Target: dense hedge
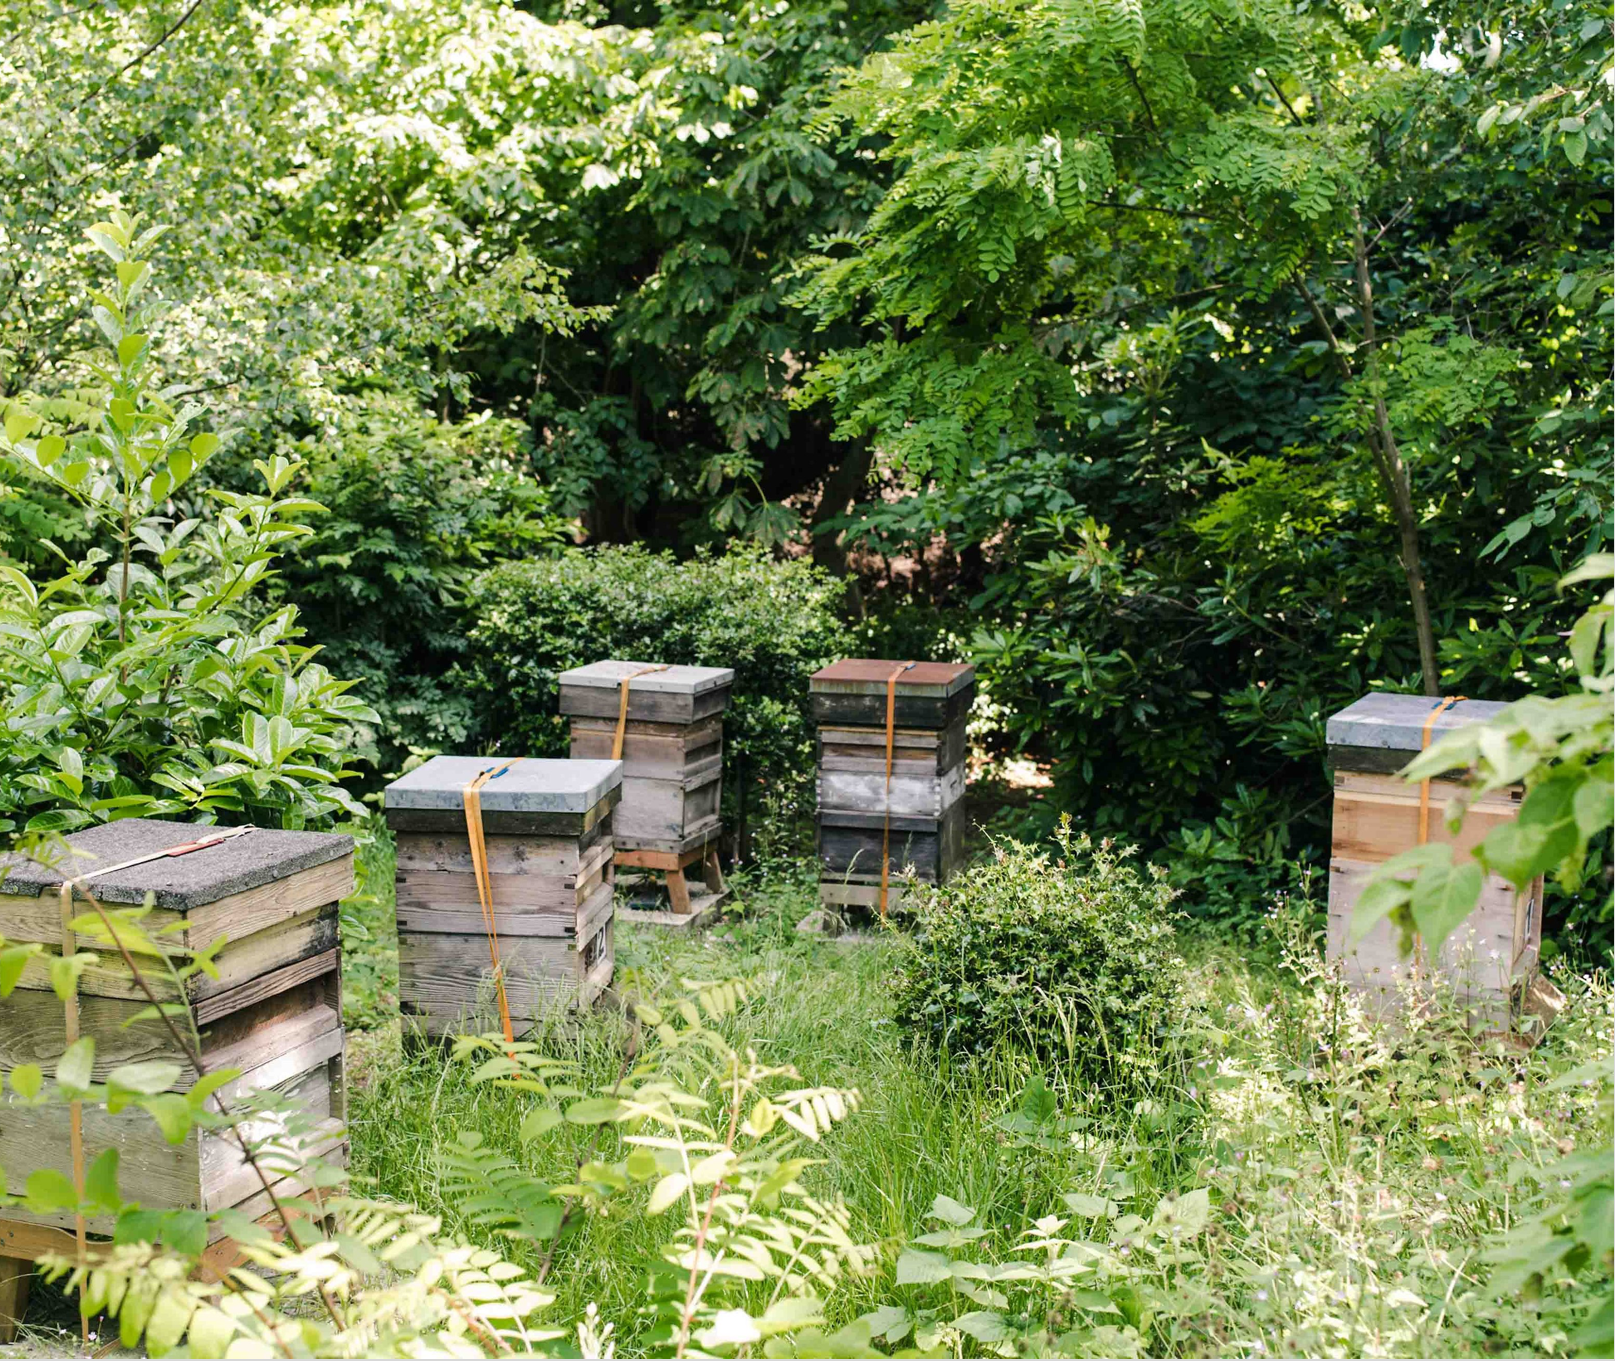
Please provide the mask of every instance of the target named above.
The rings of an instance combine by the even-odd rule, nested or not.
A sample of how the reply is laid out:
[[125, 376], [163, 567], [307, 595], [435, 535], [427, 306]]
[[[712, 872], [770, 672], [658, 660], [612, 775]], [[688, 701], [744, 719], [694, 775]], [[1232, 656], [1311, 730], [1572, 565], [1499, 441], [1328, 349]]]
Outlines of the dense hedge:
[[766, 800], [786, 815], [810, 804], [814, 756], [808, 706], [808, 678], [813, 671], [847, 653], [847, 639], [838, 614], [841, 585], [807, 560], [777, 560], [758, 548], [738, 547], [721, 557], [705, 552], [683, 561], [634, 546], [588, 548], [551, 560], [507, 564], [481, 575], [471, 590], [470, 669], [485, 746], [502, 752], [564, 756], [568, 727], [557, 711], [560, 672], [606, 658], [733, 667], [737, 675], [726, 725], [726, 814], [734, 828], [740, 780], [745, 780], [747, 819], [754, 827]]

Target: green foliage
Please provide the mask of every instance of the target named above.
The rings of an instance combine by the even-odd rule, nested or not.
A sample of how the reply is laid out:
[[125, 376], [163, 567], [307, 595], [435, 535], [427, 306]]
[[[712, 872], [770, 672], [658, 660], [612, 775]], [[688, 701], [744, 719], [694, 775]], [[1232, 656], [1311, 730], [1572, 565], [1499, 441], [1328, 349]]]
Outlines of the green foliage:
[[482, 742], [497, 750], [538, 755], [565, 755], [568, 722], [557, 713], [559, 673], [606, 658], [733, 667], [736, 677], [725, 723], [726, 798], [734, 798], [743, 780], [754, 816], [764, 794], [787, 809], [809, 796], [814, 758], [808, 706], [808, 676], [845, 653], [845, 639], [836, 612], [841, 586], [804, 559], [776, 561], [757, 549], [736, 548], [721, 556], [703, 552], [683, 562], [636, 547], [611, 547], [496, 568], [478, 580], [470, 593], [472, 674]]
[[[1445, 737], [1409, 764], [1403, 776], [1414, 781], [1456, 770], [1471, 770], [1472, 779], [1450, 814], [1454, 826], [1461, 822], [1470, 797], [1522, 783], [1527, 790], [1516, 819], [1491, 831], [1470, 856], [1458, 860], [1449, 844], [1419, 846], [1387, 861], [1368, 884], [1353, 914], [1351, 934], [1357, 940], [1388, 914], [1401, 929], [1402, 949], [1411, 954], [1415, 935], [1434, 957], [1444, 940], [1470, 915], [1479, 899], [1485, 872], [1499, 875], [1521, 890], [1549, 873], [1573, 889], [1583, 882], [1592, 844], [1606, 844], [1615, 812], [1615, 722], [1610, 699], [1615, 690], [1615, 591], [1609, 591], [1580, 617], [1570, 635], [1570, 654], [1580, 681], [1580, 693], [1559, 697], [1527, 696], [1484, 724], [1469, 725]], [[1598, 554], [1564, 579], [1566, 586], [1589, 580], [1608, 582], [1615, 573], [1615, 557]], [[1595, 920], [1606, 928], [1615, 913], [1607, 887]]]
[[252, 819], [298, 828], [358, 807], [339, 785], [356, 728], [377, 718], [301, 644], [295, 607], [264, 607], [259, 592], [288, 543], [309, 533], [305, 520], [321, 507], [289, 490], [299, 466], [279, 457], [255, 462], [264, 493], [211, 492], [212, 514], [186, 496], [186, 483], [219, 449], [219, 436], [195, 427], [204, 409], [172, 395], [148, 332], [157, 317], [145, 296], [153, 273], [146, 255], [158, 234], [119, 213], [87, 233], [115, 268], [115, 281], [89, 301], [104, 347], [88, 357], [75, 397], [9, 405], [0, 450], [13, 467], [82, 507], [93, 544], [77, 562], [57, 550], [62, 575], [40, 584], [17, 567], [0, 565], [0, 653], [4, 658], [5, 745], [0, 750], [0, 811], [32, 832], [68, 829], [127, 816], [174, 815], [206, 821]]
[[409, 403], [377, 398], [347, 419], [333, 437], [303, 441], [297, 452], [308, 459], [308, 494], [326, 508], [307, 536], [292, 547], [280, 564], [276, 593], [297, 606], [304, 628], [323, 643], [326, 664], [350, 677], [381, 716], [376, 742], [362, 753], [383, 772], [397, 770], [413, 749], [463, 750], [478, 724], [472, 700], [449, 674], [466, 656], [466, 594], [476, 573], [504, 560], [553, 555], [570, 543], [570, 526], [550, 510], [551, 496], [526, 470], [530, 451], [526, 427], [512, 420], [476, 418], [449, 425], [417, 413]]
[[1003, 1041], [1022, 1046], [1041, 1059], [1057, 1063], [1064, 1082], [1127, 1089], [1135, 1054], [1148, 1051], [1180, 1005], [1171, 903], [1174, 895], [1155, 866], [1142, 875], [1125, 862], [1129, 851], [1071, 836], [1067, 823], [1057, 835], [1061, 859], [1012, 842], [941, 887], [919, 891], [913, 943], [905, 949], [895, 985], [897, 1017], [936, 1050], [963, 1056], [984, 1054]]

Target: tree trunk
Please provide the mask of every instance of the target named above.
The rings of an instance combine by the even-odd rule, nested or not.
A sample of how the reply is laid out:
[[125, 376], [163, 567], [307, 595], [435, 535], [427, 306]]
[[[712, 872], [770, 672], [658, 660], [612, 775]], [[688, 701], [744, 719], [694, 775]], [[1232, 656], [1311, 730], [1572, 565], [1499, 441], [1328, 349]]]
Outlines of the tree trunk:
[[1367, 250], [1359, 211], [1353, 207], [1355, 267], [1359, 306], [1362, 318], [1365, 370], [1373, 396], [1373, 427], [1370, 436], [1383, 479], [1386, 484], [1400, 536], [1400, 557], [1408, 588], [1416, 629], [1424, 692], [1437, 697], [1441, 690], [1434, 635], [1422, 569], [1420, 545], [1410, 479], [1396, 440], [1384, 399], [1379, 366]]
[[[819, 501], [809, 521], [809, 529], [813, 562], [840, 576], [850, 576], [846, 555], [835, 534], [820, 531], [823, 525], [844, 513], [866, 483], [872, 463], [872, 448], [868, 439], [860, 439], [850, 446], [840, 463], [828, 472]], [[854, 610], [862, 617], [862, 594], [855, 579], [849, 587]]]

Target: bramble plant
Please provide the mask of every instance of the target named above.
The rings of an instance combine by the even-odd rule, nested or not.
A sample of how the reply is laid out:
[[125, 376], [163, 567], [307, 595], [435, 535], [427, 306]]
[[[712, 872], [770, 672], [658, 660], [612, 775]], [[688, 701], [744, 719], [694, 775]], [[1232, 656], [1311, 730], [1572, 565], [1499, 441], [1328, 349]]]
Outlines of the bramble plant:
[[376, 714], [316, 660], [317, 649], [301, 643], [295, 607], [265, 608], [256, 598], [287, 544], [310, 533], [304, 519], [322, 508], [290, 490], [301, 465], [278, 456], [254, 463], [266, 490], [256, 495], [209, 488], [213, 510], [187, 495], [189, 483], [220, 447], [220, 436], [198, 427], [205, 412], [161, 373], [153, 353], [150, 249], [162, 232], [119, 212], [87, 233], [115, 268], [114, 279], [88, 301], [104, 346], [86, 360], [85, 388], [73, 396], [6, 404], [0, 456], [83, 508], [92, 544], [76, 562], [57, 549], [63, 574], [40, 584], [16, 566], [0, 563], [0, 654], [5, 668], [5, 744], [0, 750], [0, 827], [48, 833], [131, 816], [165, 815], [204, 821], [240, 819], [303, 828], [361, 808], [340, 786], [356, 726], [376, 723]]

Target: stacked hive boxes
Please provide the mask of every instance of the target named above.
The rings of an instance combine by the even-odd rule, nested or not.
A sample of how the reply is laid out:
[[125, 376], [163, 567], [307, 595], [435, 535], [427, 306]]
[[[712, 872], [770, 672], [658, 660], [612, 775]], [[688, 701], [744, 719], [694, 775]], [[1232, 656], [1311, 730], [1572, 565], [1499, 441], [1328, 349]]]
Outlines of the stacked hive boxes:
[[[821, 904], [834, 908], [879, 906], [883, 858], [893, 878], [910, 869], [921, 882], [945, 882], [961, 859], [964, 829], [963, 803], [966, 718], [974, 693], [974, 668], [968, 665], [859, 659], [837, 662], [812, 676], [810, 690], [819, 743], [818, 826]], [[888, 892], [888, 907], [897, 905], [897, 890]], [[888, 727], [891, 739], [890, 772], [887, 767]]]
[[689, 864], [706, 861], [708, 885], [716, 890], [716, 850], [721, 831], [723, 720], [734, 678], [732, 669], [609, 660], [565, 672], [560, 677], [560, 712], [571, 719], [571, 756], [575, 759], [613, 759], [621, 726], [622, 796], [613, 825], [617, 865], [665, 871], [674, 910], [686, 914], [692, 907], [682, 873]]
[[[352, 840], [346, 836], [249, 828], [207, 845], [218, 829], [157, 820], [125, 820], [75, 833], [66, 839], [72, 853], [53, 869], [12, 855], [0, 864], [0, 936], [9, 944], [40, 941], [48, 948], [26, 964], [17, 990], [0, 1008], [0, 1070], [33, 1063], [51, 1075], [66, 1046], [64, 1005], [50, 988], [49, 961], [64, 945], [60, 887], [67, 874], [108, 907], [155, 901], [142, 926], [160, 941], [199, 950], [226, 938], [214, 956], [216, 975], [198, 971], [177, 984], [159, 959], [136, 957], [144, 979], [163, 1003], [187, 1003], [200, 1029], [203, 1071], [241, 1070], [220, 1092], [224, 1099], [275, 1088], [302, 1114], [294, 1142], [304, 1154], [338, 1161], [345, 1157], [343, 1059], [337, 902], [353, 888]], [[82, 1116], [85, 1165], [109, 1147], [119, 1150], [119, 1189], [124, 1200], [159, 1208], [233, 1209], [258, 1217], [272, 1208], [260, 1181], [226, 1132], [193, 1130], [176, 1146], [157, 1136], [150, 1114], [132, 1105], [113, 1115], [103, 1105], [85, 1104]], [[186, 1091], [199, 1077], [187, 1052], [160, 1019], [131, 1020], [149, 1007], [146, 993], [113, 946], [78, 939], [76, 945], [100, 957], [79, 980], [78, 1030], [95, 1041], [92, 1080], [103, 1083], [119, 1065], [157, 1061], [179, 1066], [172, 1090]], [[72, 1176], [67, 1106], [26, 1106], [11, 1094], [0, 1102], [0, 1166], [17, 1189], [35, 1169], [50, 1168]], [[70, 1227], [71, 1213], [30, 1213], [11, 1207], [0, 1212], [0, 1221]], [[297, 1178], [282, 1164], [277, 1194], [299, 1194]], [[32, 1240], [14, 1230], [0, 1233], [0, 1250]], [[94, 913], [80, 892], [71, 911], [76, 918]], [[93, 1231], [110, 1231], [110, 1219], [88, 1224]]]
[[[1465, 700], [1440, 708], [1446, 701], [1422, 696], [1378, 694], [1365, 697], [1328, 719], [1326, 734], [1335, 787], [1328, 906], [1330, 958], [1343, 960], [1347, 977], [1384, 1007], [1394, 1000], [1396, 981], [1409, 967], [1398, 951], [1397, 928], [1384, 919], [1354, 948], [1346, 944], [1352, 913], [1366, 883], [1381, 863], [1419, 844], [1421, 820], [1428, 843], [1453, 843], [1457, 855], [1465, 858], [1492, 829], [1515, 818], [1524, 794], [1520, 787], [1492, 792], [1473, 801], [1456, 836], [1447, 829], [1446, 806], [1462, 790], [1461, 777], [1432, 780], [1421, 815], [1421, 788], [1396, 776], [1425, 746], [1458, 727], [1491, 718], [1503, 704]], [[1443, 945], [1441, 967], [1493, 1020], [1505, 1009], [1517, 983], [1528, 982], [1535, 970], [1541, 941], [1541, 880], [1519, 895], [1501, 876], [1487, 875], [1477, 910]]]
[[[401, 1009], [431, 1035], [497, 1030], [500, 1026], [493, 960], [497, 951], [514, 1031], [519, 1035], [545, 1013], [590, 1004], [610, 984], [613, 968], [612, 810], [621, 793], [621, 765], [616, 762], [437, 756], [386, 788], [384, 809], [397, 846], [397, 906]], [[493, 914], [492, 933], [483, 911], [467, 823], [465, 788], [487, 771], [495, 772], [479, 789], [481, 825]]]

